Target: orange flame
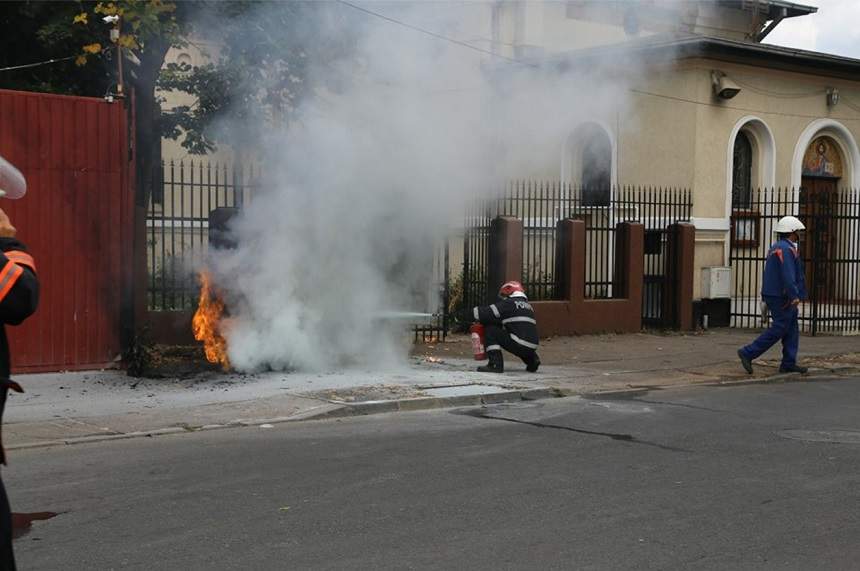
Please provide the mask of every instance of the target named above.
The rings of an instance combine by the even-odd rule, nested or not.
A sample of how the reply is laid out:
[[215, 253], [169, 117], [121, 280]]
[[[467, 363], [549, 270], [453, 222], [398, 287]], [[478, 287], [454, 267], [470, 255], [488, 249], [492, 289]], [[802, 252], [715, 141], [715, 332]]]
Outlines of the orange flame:
[[195, 339], [204, 343], [205, 354], [208, 361], [212, 363], [220, 363], [224, 370], [228, 370], [230, 365], [227, 353], [227, 343], [225, 338], [221, 335], [220, 326], [225, 304], [213, 289], [209, 273], [201, 270], [200, 277], [201, 289], [198, 307], [193, 317], [192, 328]]

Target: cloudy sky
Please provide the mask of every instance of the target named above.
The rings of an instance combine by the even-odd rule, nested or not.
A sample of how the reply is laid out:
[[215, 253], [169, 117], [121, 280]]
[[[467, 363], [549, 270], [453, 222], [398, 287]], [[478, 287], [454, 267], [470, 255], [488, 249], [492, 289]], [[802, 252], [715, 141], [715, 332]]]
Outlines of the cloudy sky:
[[819, 7], [817, 14], [786, 19], [767, 37], [765, 43], [835, 54], [860, 59], [860, 0], [798, 0], [798, 3]]

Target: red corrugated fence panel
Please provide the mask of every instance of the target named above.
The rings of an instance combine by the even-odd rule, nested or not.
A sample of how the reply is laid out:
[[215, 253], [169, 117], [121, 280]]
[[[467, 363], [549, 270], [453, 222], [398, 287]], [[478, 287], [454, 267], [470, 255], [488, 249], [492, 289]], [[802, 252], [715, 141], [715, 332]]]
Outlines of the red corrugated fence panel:
[[130, 229], [122, 228], [133, 221], [133, 201], [131, 195], [127, 135], [127, 115], [122, 103], [109, 104], [99, 99], [0, 90], [0, 154], [19, 168], [29, 183], [26, 197], [18, 201], [0, 200], [0, 207], [7, 212], [18, 230], [18, 236], [28, 247], [36, 260], [41, 286], [41, 298], [38, 312], [19, 327], [6, 327], [12, 349], [14, 371], [21, 372], [98, 368], [112, 364], [121, 352], [122, 303], [128, 294], [132, 249]]

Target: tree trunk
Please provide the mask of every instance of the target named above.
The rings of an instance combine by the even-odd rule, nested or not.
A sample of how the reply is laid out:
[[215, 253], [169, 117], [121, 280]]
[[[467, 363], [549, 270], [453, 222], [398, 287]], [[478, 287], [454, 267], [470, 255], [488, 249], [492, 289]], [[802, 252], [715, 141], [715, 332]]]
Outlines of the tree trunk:
[[133, 80], [135, 127], [134, 147], [136, 160], [133, 233], [133, 289], [130, 293], [130, 302], [124, 314], [123, 340], [127, 355], [132, 352], [137, 344], [145, 342], [146, 313], [147, 309], [146, 298], [147, 269], [146, 248], [146, 210], [155, 185], [160, 183], [160, 177], [153, 176], [161, 161], [161, 135], [159, 127], [160, 107], [155, 95], [156, 82], [170, 44], [162, 40], [147, 42], [145, 51], [139, 55], [140, 64], [136, 71], [137, 78]]
[[140, 58], [141, 63], [137, 72], [135, 105], [136, 121], [137, 188], [135, 200], [138, 207], [146, 207], [153, 190], [153, 184], [157, 183], [154, 173], [161, 161], [161, 135], [159, 127], [161, 110], [155, 94], [156, 83], [170, 44], [164, 41], [155, 40], [147, 43], [145, 51]]

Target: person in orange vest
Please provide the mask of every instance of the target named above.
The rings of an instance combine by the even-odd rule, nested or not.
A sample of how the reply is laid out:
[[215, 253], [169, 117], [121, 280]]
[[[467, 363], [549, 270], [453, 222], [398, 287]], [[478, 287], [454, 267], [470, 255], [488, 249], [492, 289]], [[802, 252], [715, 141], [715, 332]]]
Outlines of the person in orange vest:
[[[39, 291], [35, 262], [22, 243], [16, 239], [16, 229], [4, 211], [0, 208], [0, 439], [2, 438], [2, 417], [8, 391], [24, 392], [20, 386], [10, 379], [11, 365], [11, 358], [5, 329], [5, 325], [18, 325], [35, 312], [38, 303]], [[13, 535], [11, 509], [4, 485], [0, 478], [0, 570], [15, 570], [15, 563], [12, 542]], [[0, 462], [5, 465], [6, 459], [0, 440]]]
[[501, 286], [499, 293], [499, 301], [489, 305], [473, 307], [474, 320], [484, 325], [485, 331], [486, 352], [489, 364], [477, 368], [478, 372], [504, 373], [504, 361], [502, 351], [504, 349], [517, 356], [525, 363], [527, 372], [536, 372], [541, 364], [537, 351], [539, 342], [537, 324], [534, 311], [520, 282], [510, 281]]

